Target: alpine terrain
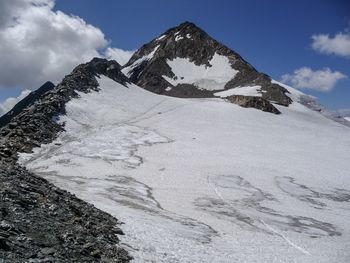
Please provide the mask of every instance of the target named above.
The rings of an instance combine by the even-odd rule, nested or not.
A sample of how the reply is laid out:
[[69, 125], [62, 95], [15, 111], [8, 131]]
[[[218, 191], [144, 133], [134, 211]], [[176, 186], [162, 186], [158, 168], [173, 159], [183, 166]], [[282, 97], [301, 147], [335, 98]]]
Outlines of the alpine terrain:
[[137, 50], [125, 65], [99, 58], [78, 66], [56, 86], [48, 83], [36, 93], [31, 94], [0, 119], [0, 166], [0, 262], [71, 262], [188, 262], [350, 262], [350, 256], [350, 161], [350, 121], [330, 115], [312, 98], [297, 90], [285, 85], [258, 71], [237, 53], [214, 39], [192, 23], [186, 22], [167, 31]]

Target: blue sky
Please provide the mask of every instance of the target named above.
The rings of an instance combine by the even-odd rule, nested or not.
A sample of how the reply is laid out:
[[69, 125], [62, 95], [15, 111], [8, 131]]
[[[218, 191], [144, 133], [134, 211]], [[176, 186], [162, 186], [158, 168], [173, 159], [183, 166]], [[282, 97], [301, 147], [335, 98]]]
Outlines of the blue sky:
[[169, 1], [153, 0], [147, 1], [79, 0], [58, 0], [55, 8], [81, 17], [89, 23], [100, 28], [115, 47], [126, 49], [136, 49], [167, 29], [184, 21], [192, 21], [215, 38], [239, 53], [259, 70], [264, 72], [276, 79], [280, 79], [283, 74], [291, 73], [296, 69], [306, 66], [316, 70], [326, 67], [341, 72], [349, 77], [338, 82], [332, 91], [324, 92], [306, 90], [304, 91], [315, 96], [325, 105], [333, 109], [342, 108], [350, 108], [350, 58], [339, 57], [334, 55], [319, 54], [311, 48], [311, 36], [317, 34], [328, 34], [333, 35], [350, 27], [350, 1], [321, 1], [295, 1], [272, 0], [266, 1], [253, 0], [231, 1], [227, 0], [205, 1], [191, 1], [185, 0]]

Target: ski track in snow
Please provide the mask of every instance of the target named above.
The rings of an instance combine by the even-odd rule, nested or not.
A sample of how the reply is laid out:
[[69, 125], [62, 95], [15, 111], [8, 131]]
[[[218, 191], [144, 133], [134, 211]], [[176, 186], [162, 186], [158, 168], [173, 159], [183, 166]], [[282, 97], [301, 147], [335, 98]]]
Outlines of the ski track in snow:
[[[284, 235], [279, 232], [264, 222], [264, 220], [260, 219], [261, 223], [267, 228], [275, 234], [283, 238], [285, 241], [298, 250], [307, 255], [311, 255], [309, 252], [302, 248], [298, 246], [291, 241]], [[211, 183], [209, 175], [207, 178], [208, 182], [213, 188], [215, 192], [215, 194], [219, 197], [221, 201], [226, 202], [224, 198], [220, 193], [216, 186]]]
[[137, 262], [349, 262], [350, 231], [347, 220], [350, 215], [350, 188], [349, 175], [345, 173], [350, 167], [347, 157], [350, 153], [349, 129], [332, 122], [296, 103], [287, 108], [281, 107], [282, 115], [277, 116], [252, 109], [244, 109], [218, 99], [181, 99], [155, 95], [133, 85], [125, 87], [101, 75], [99, 80], [101, 91], [87, 94], [81, 93], [79, 99], [74, 99], [67, 104], [67, 116], [62, 116], [60, 121], [65, 123], [65, 130], [53, 143], [34, 149], [33, 154], [20, 154], [20, 162], [28, 169], [124, 221], [122, 228], [126, 235], [121, 237], [123, 243]]
[[302, 248], [295, 244], [291, 241], [284, 235], [282, 234], [278, 231], [273, 228], [269, 225], [267, 224], [262, 220], [261, 219], [262, 224], [267, 228], [277, 235], [281, 237], [289, 244], [293, 247], [305, 254], [307, 255], [311, 255], [308, 251]]

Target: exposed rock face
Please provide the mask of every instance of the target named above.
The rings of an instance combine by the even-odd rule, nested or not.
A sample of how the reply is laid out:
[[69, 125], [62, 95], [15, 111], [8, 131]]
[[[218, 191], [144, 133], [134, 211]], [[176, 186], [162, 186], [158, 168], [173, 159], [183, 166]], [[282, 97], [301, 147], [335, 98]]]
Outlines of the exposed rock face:
[[278, 114], [282, 113], [267, 100], [261, 97], [248, 96], [236, 95], [235, 95], [233, 96], [226, 97], [227, 100], [238, 105], [242, 107], [249, 108], [254, 108], [259, 109], [263, 111], [272, 113], [277, 114]]
[[38, 89], [32, 92], [19, 102], [7, 113], [0, 117], [0, 127], [2, 127], [10, 122], [12, 118], [13, 118], [23, 111], [22, 110], [28, 107], [34, 103], [36, 101], [44, 94], [49, 91], [53, 89], [55, 86], [52, 82], [49, 81], [44, 84]]
[[120, 66], [117, 62], [94, 58], [91, 62], [78, 66], [56, 87], [48, 91], [31, 103], [0, 129], [0, 258], [8, 262], [128, 262], [130, 259], [126, 251], [119, 247], [117, 234], [123, 234], [116, 224], [120, 223], [111, 216], [78, 199], [72, 195], [55, 187], [45, 180], [35, 176], [16, 164], [18, 152], [31, 152], [33, 148], [45, 143], [51, 143], [65, 127], [56, 121], [59, 115], [65, 113], [65, 104], [72, 98], [79, 96], [78, 92], [85, 92], [98, 91], [97, 75], [103, 74], [123, 84], [129, 81], [120, 71]]
[[287, 95], [288, 91], [277, 84], [271, 83], [271, 78], [265, 74], [259, 72], [238, 54], [212, 38], [205, 32], [192, 23], [186, 22], [177, 27], [170, 29], [156, 39], [143, 46], [133, 55], [128, 63], [124, 67], [123, 72], [127, 74], [132, 82], [150, 91], [160, 94], [179, 97], [214, 97], [213, 93], [207, 90], [199, 89], [192, 83], [181, 84], [175, 87], [161, 76], [166, 76], [170, 78], [175, 76], [167, 62], [176, 58], [185, 58], [197, 65], [202, 65], [211, 66], [210, 62], [215, 54], [221, 55], [227, 57], [233, 69], [240, 72], [225, 84], [225, 89], [247, 86], [261, 85], [262, 97], [265, 99], [284, 106], [288, 106], [292, 101]]

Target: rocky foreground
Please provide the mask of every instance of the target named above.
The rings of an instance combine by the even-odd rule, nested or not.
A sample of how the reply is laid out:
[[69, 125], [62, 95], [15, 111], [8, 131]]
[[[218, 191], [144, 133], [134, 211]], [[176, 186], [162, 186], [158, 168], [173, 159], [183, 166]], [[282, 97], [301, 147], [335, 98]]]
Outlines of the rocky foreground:
[[97, 209], [93, 206], [77, 198], [73, 195], [56, 187], [45, 180], [30, 173], [23, 168], [16, 165], [11, 165], [0, 162], [0, 262], [128, 262], [130, 258], [125, 250], [120, 247], [118, 235], [123, 234], [118, 226], [120, 222], [115, 218]]

